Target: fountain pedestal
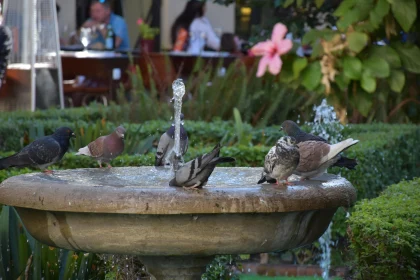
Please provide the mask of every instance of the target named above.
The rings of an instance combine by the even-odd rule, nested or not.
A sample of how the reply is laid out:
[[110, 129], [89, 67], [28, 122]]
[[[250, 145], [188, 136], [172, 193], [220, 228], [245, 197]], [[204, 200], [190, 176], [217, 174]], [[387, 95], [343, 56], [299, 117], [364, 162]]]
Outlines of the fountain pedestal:
[[356, 191], [346, 179], [329, 174], [320, 181], [295, 181], [292, 186], [257, 185], [261, 168], [216, 168], [206, 188], [196, 191], [167, 186], [172, 174], [170, 170], [151, 167], [105, 169], [82, 169], [58, 171], [51, 175], [39, 173], [27, 174], [9, 178], [0, 185], [0, 203], [15, 207], [28, 231], [38, 240], [47, 245], [79, 251], [99, 253], [130, 254], [140, 256], [150, 273], [158, 279], [198, 279], [213, 256], [219, 254], [231, 254], [271, 252], [299, 247], [317, 240], [326, 229], [338, 207], [352, 205], [356, 198]]

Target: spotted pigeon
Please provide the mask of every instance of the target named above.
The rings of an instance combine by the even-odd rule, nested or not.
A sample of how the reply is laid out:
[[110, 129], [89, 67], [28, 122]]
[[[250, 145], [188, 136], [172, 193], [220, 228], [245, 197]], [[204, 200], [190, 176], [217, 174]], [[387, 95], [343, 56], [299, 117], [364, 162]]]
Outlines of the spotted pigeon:
[[293, 137], [285, 136], [279, 139], [275, 146], [273, 146], [265, 157], [264, 168], [261, 179], [257, 182], [260, 184], [266, 181], [270, 182], [274, 179], [275, 182], [283, 181], [285, 180], [288, 185], [287, 179], [293, 172], [298, 165], [300, 156], [298, 148]]
[[[318, 141], [328, 143], [327, 140], [321, 137], [302, 131], [296, 123], [290, 120], [287, 120], [282, 123], [281, 128], [286, 134], [295, 138], [297, 143], [308, 141]], [[351, 159], [340, 155], [338, 159], [332, 166], [339, 167], [344, 167], [350, 170], [354, 170], [357, 165], [356, 159]]]
[[97, 160], [99, 164], [100, 168], [102, 168], [102, 163], [107, 163], [108, 168], [112, 167], [109, 162], [121, 154], [124, 150], [124, 136], [126, 131], [123, 126], [118, 126], [115, 131], [108, 135], [100, 137], [90, 143], [86, 146], [80, 149], [76, 155], [84, 155], [89, 156]]
[[12, 167], [28, 167], [30, 166], [39, 168], [46, 173], [52, 173], [52, 171], [47, 169], [48, 166], [53, 164], [59, 162], [67, 151], [70, 145], [70, 138], [76, 136], [71, 129], [67, 127], [60, 127], [51, 135], [39, 138], [23, 148], [20, 152], [8, 157], [0, 159], [0, 170]]
[[208, 179], [212, 173], [215, 168], [217, 164], [222, 163], [234, 162], [236, 160], [231, 157], [219, 157], [219, 153], [221, 148], [221, 144], [217, 144], [211, 152], [200, 156], [188, 162], [184, 165], [176, 172], [175, 177], [169, 183], [170, 186], [183, 187], [188, 189], [201, 188], [206, 185]]
[[299, 148], [300, 155], [300, 159], [299, 164], [293, 173], [300, 176], [304, 179], [308, 179], [316, 177], [326, 172], [327, 168], [331, 166], [335, 163], [340, 159], [340, 153], [345, 150], [359, 142], [359, 140], [354, 140], [350, 138], [335, 144], [331, 145], [327, 143], [319, 141], [307, 141], [301, 142], [297, 144]]
[[[175, 155], [172, 150], [174, 146], [175, 126], [173, 123], [172, 125], [166, 132], [162, 134], [159, 141], [155, 158], [155, 166], [173, 165]], [[182, 156], [187, 152], [188, 148], [188, 136], [186, 130], [185, 130], [182, 122], [184, 118], [184, 114], [181, 114], [180, 137], [180, 152]]]

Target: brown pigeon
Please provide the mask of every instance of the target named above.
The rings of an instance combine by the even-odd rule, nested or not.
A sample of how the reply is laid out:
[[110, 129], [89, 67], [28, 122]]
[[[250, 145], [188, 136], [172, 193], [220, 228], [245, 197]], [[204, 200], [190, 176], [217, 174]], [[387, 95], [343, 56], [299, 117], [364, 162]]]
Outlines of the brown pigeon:
[[109, 169], [111, 166], [109, 162], [121, 154], [124, 150], [124, 135], [126, 131], [123, 126], [119, 126], [114, 132], [108, 135], [100, 137], [90, 143], [86, 146], [80, 149], [76, 155], [84, 155], [89, 156], [97, 160], [99, 164], [100, 168], [102, 168], [102, 163], [107, 163]]
[[[280, 129], [284, 131], [288, 135], [293, 137], [296, 139], [296, 143], [307, 141], [318, 141], [328, 143], [327, 140], [319, 136], [304, 132], [299, 127], [296, 123], [290, 120], [285, 120], [282, 124]], [[357, 165], [356, 159], [348, 158], [342, 155], [340, 155], [339, 159], [335, 162], [333, 166], [338, 167], [344, 167], [350, 170], [354, 170]]]
[[359, 142], [359, 140], [354, 140], [350, 138], [335, 144], [331, 145], [330, 144], [318, 141], [307, 141], [301, 142], [297, 144], [299, 148], [300, 158], [299, 164], [296, 169], [293, 173], [307, 179], [319, 176], [327, 170], [327, 168], [331, 166], [339, 160], [340, 156], [339, 154], [343, 151]]

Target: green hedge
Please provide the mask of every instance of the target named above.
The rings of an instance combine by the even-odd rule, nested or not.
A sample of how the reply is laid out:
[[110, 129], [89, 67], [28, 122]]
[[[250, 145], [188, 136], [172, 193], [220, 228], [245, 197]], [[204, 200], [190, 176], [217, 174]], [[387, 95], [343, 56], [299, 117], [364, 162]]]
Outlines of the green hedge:
[[356, 205], [355, 210], [348, 221], [351, 231], [350, 235], [351, 241], [351, 245], [356, 257], [356, 269], [358, 278], [363, 279], [419, 279], [420, 275], [420, 178], [410, 181], [405, 181], [395, 185], [390, 186], [378, 197], [374, 199], [361, 201]]

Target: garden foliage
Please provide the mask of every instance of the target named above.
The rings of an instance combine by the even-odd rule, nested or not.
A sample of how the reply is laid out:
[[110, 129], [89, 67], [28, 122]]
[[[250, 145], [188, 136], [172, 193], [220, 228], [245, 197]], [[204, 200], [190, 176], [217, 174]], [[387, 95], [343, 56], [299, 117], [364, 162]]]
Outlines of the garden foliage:
[[355, 254], [357, 275], [359, 279], [418, 279], [420, 275], [420, 185], [420, 179], [415, 179], [411, 181], [404, 181], [398, 184], [390, 186], [378, 197], [370, 200], [363, 200], [356, 205], [354, 212], [348, 221], [350, 228], [350, 233], [351, 247]]

